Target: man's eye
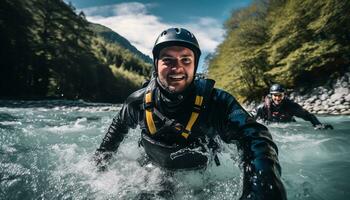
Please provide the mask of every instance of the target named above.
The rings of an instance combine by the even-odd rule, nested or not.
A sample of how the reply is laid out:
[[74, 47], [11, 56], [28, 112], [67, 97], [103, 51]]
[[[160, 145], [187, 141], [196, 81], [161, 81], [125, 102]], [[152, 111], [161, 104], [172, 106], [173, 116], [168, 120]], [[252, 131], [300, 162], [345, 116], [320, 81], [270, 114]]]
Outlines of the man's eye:
[[168, 64], [172, 63], [173, 59], [169, 58], [162, 58], [162, 61], [166, 64]]
[[183, 64], [188, 64], [192, 63], [192, 59], [188, 57], [184, 57], [186, 58], [182, 58], [181, 61]]

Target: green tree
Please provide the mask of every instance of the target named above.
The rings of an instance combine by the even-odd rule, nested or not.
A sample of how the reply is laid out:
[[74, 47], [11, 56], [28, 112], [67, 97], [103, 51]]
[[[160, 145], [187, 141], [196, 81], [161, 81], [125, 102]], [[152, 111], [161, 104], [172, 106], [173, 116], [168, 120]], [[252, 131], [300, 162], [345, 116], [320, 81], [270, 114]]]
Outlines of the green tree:
[[332, 0], [319, 1], [307, 0], [260, 0], [245, 8], [233, 12], [231, 17], [225, 23], [226, 34], [224, 42], [218, 46], [217, 51], [209, 62], [209, 76], [213, 78], [220, 77], [217, 82], [218, 86], [227, 89], [242, 101], [258, 99], [267, 91], [272, 82], [278, 82], [290, 88], [307, 87], [313, 87], [326, 82], [330, 76], [335, 76], [343, 74], [350, 63], [349, 46], [350, 15], [348, 11], [350, 7], [350, 1]]

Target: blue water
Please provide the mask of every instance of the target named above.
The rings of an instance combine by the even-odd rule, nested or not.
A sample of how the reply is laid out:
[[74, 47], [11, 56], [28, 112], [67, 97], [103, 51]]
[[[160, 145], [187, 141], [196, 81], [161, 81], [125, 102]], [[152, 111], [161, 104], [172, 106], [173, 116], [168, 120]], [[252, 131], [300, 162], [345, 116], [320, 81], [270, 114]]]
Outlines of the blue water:
[[[185, 172], [176, 172], [170, 176], [168, 172], [162, 170], [151, 164], [141, 166], [140, 161], [143, 156], [143, 150], [138, 147], [139, 129], [131, 130], [128, 136], [121, 145], [119, 151], [115, 154], [108, 171], [103, 173], [97, 171], [91, 161], [91, 157], [101, 141], [113, 117], [120, 108], [120, 105], [86, 103], [79, 101], [44, 101], [34, 102], [12, 101], [0, 101], [0, 199], [139, 199], [146, 196], [152, 199], [170, 199], [158, 194], [169, 184], [174, 192], [171, 198], [180, 200], [193, 199], [238, 199], [241, 193], [242, 184], [236, 147], [232, 145], [224, 145], [223, 151], [219, 156], [221, 163], [219, 167], [212, 164], [205, 170]], [[327, 122], [334, 126], [336, 130], [318, 131], [314, 130], [310, 123], [300, 120], [295, 123], [290, 124], [268, 125], [279, 148], [282, 168], [282, 177], [286, 187], [289, 199], [341, 200], [348, 199], [350, 192], [350, 116], [318, 116], [321, 122]]]

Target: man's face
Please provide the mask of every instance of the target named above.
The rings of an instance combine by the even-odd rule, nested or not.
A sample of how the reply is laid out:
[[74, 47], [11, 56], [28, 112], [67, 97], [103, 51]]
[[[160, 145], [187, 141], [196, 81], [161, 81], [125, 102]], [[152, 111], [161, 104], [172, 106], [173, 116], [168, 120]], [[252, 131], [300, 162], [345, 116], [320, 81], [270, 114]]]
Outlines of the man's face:
[[193, 51], [188, 48], [179, 46], [173, 46], [164, 48], [160, 51], [159, 58], [157, 62], [157, 71], [159, 79], [162, 85], [168, 88], [169, 91], [173, 93], [178, 93], [183, 91], [190, 85], [193, 80], [194, 76], [195, 63], [195, 59]]
[[274, 104], [278, 105], [281, 104], [281, 103], [284, 98], [284, 93], [276, 93], [272, 94], [272, 99], [274, 103]]

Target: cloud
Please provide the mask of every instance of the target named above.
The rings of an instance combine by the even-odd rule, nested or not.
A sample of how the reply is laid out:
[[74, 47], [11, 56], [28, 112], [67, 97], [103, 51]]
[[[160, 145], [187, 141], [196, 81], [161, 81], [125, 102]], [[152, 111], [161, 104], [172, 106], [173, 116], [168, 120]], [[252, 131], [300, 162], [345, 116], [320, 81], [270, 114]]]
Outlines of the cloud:
[[222, 24], [217, 20], [212, 18], [204, 17], [202, 18], [195, 19], [189, 23], [183, 25], [181, 26], [187, 27], [192, 31], [199, 41], [202, 51], [207, 52], [213, 52], [219, 43], [221, 43], [223, 39], [224, 31], [222, 27]]
[[83, 10], [87, 17], [88, 21], [101, 24], [110, 28], [130, 41], [137, 49], [146, 54], [151, 56], [151, 50], [155, 40], [162, 30], [171, 27], [183, 27], [193, 32], [199, 41], [202, 51], [207, 53], [212, 52], [221, 41], [222, 41], [224, 32], [221, 23], [215, 19], [206, 17], [200, 18], [191, 18], [188, 22], [183, 24], [167, 23], [163, 21], [160, 17], [149, 13], [150, 8], [158, 5], [154, 4], [144, 4], [136, 2], [132, 2], [130, 3], [124, 3], [98, 7], [94, 7], [83, 9]]

